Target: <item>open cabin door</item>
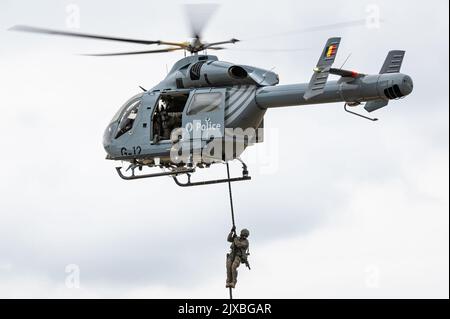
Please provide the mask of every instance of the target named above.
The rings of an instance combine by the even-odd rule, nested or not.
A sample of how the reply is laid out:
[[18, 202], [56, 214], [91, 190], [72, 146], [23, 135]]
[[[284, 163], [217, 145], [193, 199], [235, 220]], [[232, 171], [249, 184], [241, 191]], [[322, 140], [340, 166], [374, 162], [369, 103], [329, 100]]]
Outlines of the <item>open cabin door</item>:
[[213, 138], [223, 138], [225, 130], [224, 120], [225, 104], [225, 95], [226, 89], [209, 89], [197, 89], [193, 90], [188, 100], [183, 113], [182, 125], [185, 130], [185, 133], [190, 140], [198, 140], [207, 141]]

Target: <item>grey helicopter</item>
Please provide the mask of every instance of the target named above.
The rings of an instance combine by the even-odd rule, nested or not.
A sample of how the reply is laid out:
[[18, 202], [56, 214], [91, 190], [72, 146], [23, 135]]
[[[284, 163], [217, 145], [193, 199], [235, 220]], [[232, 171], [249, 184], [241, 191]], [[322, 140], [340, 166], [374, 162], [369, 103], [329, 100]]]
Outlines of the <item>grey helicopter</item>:
[[[202, 40], [201, 33], [205, 21], [196, 21], [192, 26], [192, 40], [184, 42], [156, 41], [105, 36], [40, 28], [22, 25], [14, 26], [12, 30], [19, 31], [105, 40], [151, 45], [164, 45], [163, 49], [115, 53], [91, 54], [95, 56], [117, 56], [184, 51], [185, 57], [176, 62], [163, 80], [151, 89], [141, 88], [142, 92], [132, 97], [118, 110], [105, 130], [103, 144], [108, 160], [129, 162], [126, 174], [121, 166], [115, 168], [121, 179], [130, 180], [167, 176], [172, 177], [176, 184], [183, 187], [251, 180], [246, 164], [239, 158], [248, 146], [264, 142], [264, 117], [268, 109], [272, 108], [342, 102], [346, 112], [373, 121], [377, 120], [349, 109], [361, 105], [370, 113], [387, 106], [391, 100], [400, 100], [413, 92], [413, 82], [410, 76], [400, 73], [405, 51], [395, 50], [389, 52], [378, 74], [366, 74], [333, 67], [342, 38], [334, 37], [327, 40], [309, 82], [279, 86], [279, 76], [275, 72], [252, 66], [220, 61], [217, 56], [207, 54], [207, 51], [224, 50], [224, 45], [239, 43], [237, 39], [207, 43]], [[207, 180], [192, 182], [190, 177], [198, 170], [219, 163], [227, 163], [236, 159], [242, 163], [242, 176], [224, 179]], [[160, 168], [158, 172], [142, 173], [143, 168]], [[338, 80], [328, 81], [330, 75], [338, 76]], [[179, 176], [187, 176], [187, 182], [180, 181]]]

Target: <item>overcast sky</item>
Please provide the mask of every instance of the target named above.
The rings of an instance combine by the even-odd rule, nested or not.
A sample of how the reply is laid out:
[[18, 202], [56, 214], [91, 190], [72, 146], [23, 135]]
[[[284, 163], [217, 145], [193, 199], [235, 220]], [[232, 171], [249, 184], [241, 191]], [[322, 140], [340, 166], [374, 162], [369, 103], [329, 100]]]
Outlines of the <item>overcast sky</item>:
[[[407, 52], [402, 71], [412, 76], [416, 85], [413, 94], [375, 113], [381, 121], [374, 123], [347, 115], [340, 104], [334, 104], [269, 110], [265, 116], [266, 142], [246, 150], [252, 181], [233, 185], [237, 226], [250, 228], [251, 272], [242, 267], [234, 297], [243, 298], [390, 298], [449, 298], [449, 180], [448, 1], [436, 0], [416, 4], [409, 1], [281, 1], [270, 2], [252, 1], [224, 1], [204, 33], [206, 40], [215, 41], [234, 37], [244, 40], [218, 56], [222, 60], [272, 69], [279, 74], [282, 84], [307, 82], [328, 36], [344, 37], [336, 63], [340, 65], [351, 52], [346, 67], [366, 73], [378, 73], [388, 50], [404, 48]], [[168, 178], [127, 182], [117, 176], [101, 145], [103, 130], [119, 107], [142, 86], [149, 88], [158, 83], [183, 53], [104, 58], [81, 57], [77, 53], [96, 53], [146, 49], [138, 45], [34, 35], [5, 31], [15, 23], [62, 29], [80, 26], [78, 31], [141, 38], [184, 41], [189, 35], [181, 1], [127, 1], [119, 4], [109, 1], [0, 1], [0, 94], [2, 121], [0, 127], [0, 297], [51, 297], [226, 298], [225, 271], [226, 238], [231, 223], [226, 184], [181, 190]], [[362, 20], [379, 10], [381, 26], [350, 23], [351, 27], [305, 32], [290, 32], [320, 25]], [[200, 175], [205, 177], [224, 176], [225, 166], [219, 165]], [[256, 52], [262, 49], [296, 49], [284, 52]], [[283, 33], [280, 37], [261, 37]], [[241, 170], [233, 164], [236, 175]]]

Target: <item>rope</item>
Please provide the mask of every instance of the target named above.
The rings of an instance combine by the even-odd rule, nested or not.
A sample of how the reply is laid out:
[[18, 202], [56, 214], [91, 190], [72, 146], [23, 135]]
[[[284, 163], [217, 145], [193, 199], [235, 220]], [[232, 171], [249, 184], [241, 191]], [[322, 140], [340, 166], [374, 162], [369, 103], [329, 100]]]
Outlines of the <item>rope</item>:
[[232, 224], [233, 227], [235, 227], [235, 222], [234, 211], [233, 202], [231, 186], [230, 176], [229, 163], [227, 162], [226, 164], [227, 168], [228, 184], [229, 194], [231, 210]]
[[[232, 223], [233, 228], [235, 228], [235, 220], [234, 211], [232, 194], [230, 176], [229, 164], [230, 163], [226, 162], [227, 171], [228, 183], [229, 195], [231, 211]], [[233, 288], [229, 287], [229, 295], [231, 301], [233, 298], [232, 289]]]

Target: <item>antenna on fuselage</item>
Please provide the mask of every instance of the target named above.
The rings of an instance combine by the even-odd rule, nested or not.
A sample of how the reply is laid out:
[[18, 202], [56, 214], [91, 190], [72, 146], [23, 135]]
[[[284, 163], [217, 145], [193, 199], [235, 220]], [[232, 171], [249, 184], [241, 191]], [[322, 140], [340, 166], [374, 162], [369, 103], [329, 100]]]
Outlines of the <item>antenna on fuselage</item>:
[[344, 62], [340, 68], [340, 69], [344, 69], [343, 68], [350, 58], [352, 54], [351, 52], [347, 57]]

